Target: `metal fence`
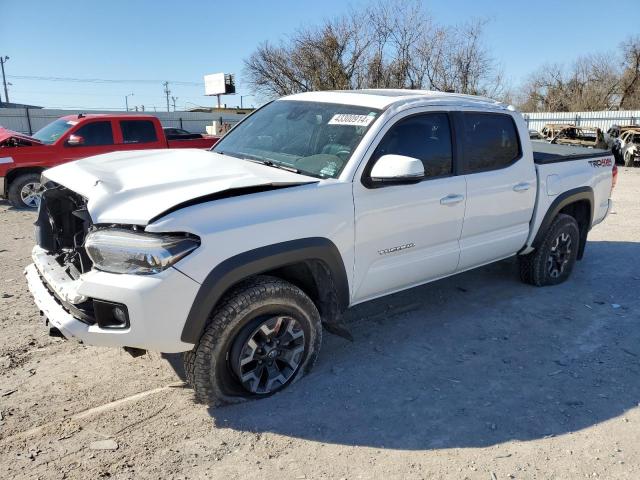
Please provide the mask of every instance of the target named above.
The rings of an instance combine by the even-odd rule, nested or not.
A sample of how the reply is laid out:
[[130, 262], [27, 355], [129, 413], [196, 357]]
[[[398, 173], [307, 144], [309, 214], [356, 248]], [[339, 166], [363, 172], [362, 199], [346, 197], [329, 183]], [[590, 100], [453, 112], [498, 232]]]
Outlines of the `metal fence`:
[[552, 123], [565, 123], [574, 124], [578, 126], [585, 126], [598, 127], [604, 131], [608, 130], [613, 124], [622, 125], [628, 125], [640, 123], [640, 110], [634, 111], [604, 111], [582, 112], [552, 112], [522, 113], [530, 129], [541, 130], [545, 124]]
[[164, 127], [173, 127], [182, 128], [193, 133], [206, 133], [206, 127], [211, 126], [214, 121], [234, 125], [246, 116], [239, 114], [223, 114], [200, 112], [148, 112], [100, 111], [91, 111], [48, 109], [6, 108], [0, 108], [0, 126], [11, 130], [30, 135], [61, 116], [82, 113], [136, 114], [147, 114], [156, 116]]

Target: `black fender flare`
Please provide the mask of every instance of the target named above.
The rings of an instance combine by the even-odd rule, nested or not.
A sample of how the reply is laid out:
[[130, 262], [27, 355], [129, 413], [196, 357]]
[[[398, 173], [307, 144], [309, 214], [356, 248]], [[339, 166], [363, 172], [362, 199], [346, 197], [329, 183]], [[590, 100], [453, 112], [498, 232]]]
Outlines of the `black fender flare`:
[[342, 257], [336, 246], [331, 240], [321, 237], [310, 237], [270, 245], [247, 251], [224, 260], [211, 271], [202, 283], [187, 317], [181, 336], [182, 341], [188, 343], [197, 343], [214, 308], [227, 290], [244, 279], [272, 270], [301, 262], [315, 260], [323, 262], [330, 271], [340, 309], [345, 311], [349, 304], [349, 289], [348, 278]]
[[587, 228], [581, 230], [581, 239], [578, 252], [578, 258], [581, 258], [586, 244], [587, 233], [591, 228], [593, 220], [594, 204], [594, 193], [591, 187], [585, 186], [572, 189], [562, 193], [553, 201], [543, 219], [532, 243], [532, 247], [538, 248], [542, 242], [545, 234], [549, 228], [552, 222], [562, 209], [571, 204], [580, 201], [588, 201], [590, 207]]

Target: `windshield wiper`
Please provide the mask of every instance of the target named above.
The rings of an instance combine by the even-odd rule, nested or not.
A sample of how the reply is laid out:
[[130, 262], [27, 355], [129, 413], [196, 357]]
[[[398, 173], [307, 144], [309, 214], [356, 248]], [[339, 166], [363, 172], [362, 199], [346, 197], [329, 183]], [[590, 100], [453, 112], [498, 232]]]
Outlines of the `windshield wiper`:
[[244, 158], [244, 159], [254, 163], [262, 164], [263, 165], [280, 169], [299, 174], [302, 173], [297, 169], [296, 168], [276, 163], [270, 160], [262, 159]]

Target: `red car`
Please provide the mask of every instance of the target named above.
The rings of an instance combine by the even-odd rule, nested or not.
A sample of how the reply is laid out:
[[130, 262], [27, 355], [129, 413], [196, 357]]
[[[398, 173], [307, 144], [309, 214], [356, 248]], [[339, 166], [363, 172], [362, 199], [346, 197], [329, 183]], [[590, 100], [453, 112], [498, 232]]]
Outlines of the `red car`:
[[89, 115], [80, 114], [62, 117], [43, 128], [32, 136], [23, 135], [0, 127], [0, 197], [8, 198], [11, 204], [18, 207], [36, 208], [39, 204], [40, 182], [40, 175], [43, 170], [67, 162], [95, 155], [122, 150], [179, 148], [210, 148], [218, 141], [219, 137], [196, 135], [171, 135], [167, 138], [157, 117], [147, 115], [93, 114]]

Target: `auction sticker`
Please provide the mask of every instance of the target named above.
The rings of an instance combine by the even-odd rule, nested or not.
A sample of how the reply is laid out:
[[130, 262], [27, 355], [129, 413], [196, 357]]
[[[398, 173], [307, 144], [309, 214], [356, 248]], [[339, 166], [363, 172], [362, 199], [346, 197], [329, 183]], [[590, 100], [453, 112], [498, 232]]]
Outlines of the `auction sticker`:
[[351, 114], [343, 113], [339, 113], [334, 115], [328, 123], [330, 125], [337, 125], [360, 126], [368, 126], [375, 118], [374, 116], [368, 115]]

